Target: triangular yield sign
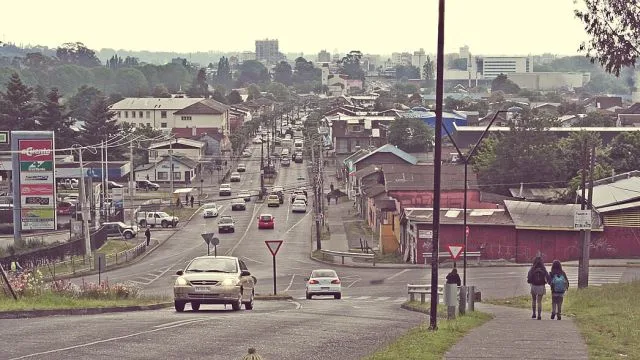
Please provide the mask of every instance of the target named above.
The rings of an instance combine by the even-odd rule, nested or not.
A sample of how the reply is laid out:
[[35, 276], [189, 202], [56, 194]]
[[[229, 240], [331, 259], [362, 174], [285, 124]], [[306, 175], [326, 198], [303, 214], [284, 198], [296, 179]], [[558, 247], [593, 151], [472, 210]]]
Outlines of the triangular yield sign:
[[207, 244], [211, 244], [210, 243], [214, 236], [214, 233], [202, 233], [201, 236]]
[[456, 260], [459, 256], [463, 249], [463, 246], [461, 245], [448, 245], [449, 253], [450, 253], [453, 260]]
[[272, 256], [276, 256], [277, 253], [283, 242], [283, 240], [266, 240], [265, 243], [269, 249], [270, 253], [271, 251]]

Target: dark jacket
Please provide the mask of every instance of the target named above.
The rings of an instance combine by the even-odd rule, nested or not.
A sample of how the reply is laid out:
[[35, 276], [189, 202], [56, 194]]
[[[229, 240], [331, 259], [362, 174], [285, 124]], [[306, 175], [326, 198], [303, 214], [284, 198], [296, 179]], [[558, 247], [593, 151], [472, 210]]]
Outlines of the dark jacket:
[[569, 285], [568, 277], [567, 276], [565, 272], [566, 271], [561, 270], [559, 271], [552, 271], [549, 275], [549, 282], [551, 289], [552, 293], [562, 294], [561, 293], [563, 292], [556, 292], [554, 291], [554, 287], [551, 280], [552, 280], [555, 275], [558, 274], [563, 275], [565, 280], [565, 291], [568, 289]]
[[145, 232], [145, 236], [148, 237], [150, 237], [151, 233], [149, 229], [147, 228]]
[[460, 274], [451, 272], [451, 273], [448, 274], [446, 278], [446, 283], [449, 284], [456, 284], [459, 286], [461, 286], [461, 280], [459, 275]]
[[[546, 283], [550, 283], [551, 278], [550, 278], [549, 274], [544, 266], [545, 265], [538, 265], [540, 266], [532, 267], [529, 271], [527, 277], [527, 283], [534, 285], [545, 285]], [[536, 269], [539, 268], [543, 270], [544, 274], [544, 282], [540, 284], [541, 283], [533, 283], [533, 274], [535, 269]]]

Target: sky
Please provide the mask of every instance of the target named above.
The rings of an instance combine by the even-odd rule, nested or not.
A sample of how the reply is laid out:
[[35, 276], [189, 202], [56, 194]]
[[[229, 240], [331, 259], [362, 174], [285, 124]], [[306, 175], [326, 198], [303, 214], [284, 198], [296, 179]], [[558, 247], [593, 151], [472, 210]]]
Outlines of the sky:
[[[56, 47], [63, 43], [80, 41], [93, 50], [110, 49], [188, 52], [209, 51], [255, 51], [255, 39], [278, 38], [281, 52], [315, 54], [324, 49], [332, 53], [359, 50], [364, 53], [383, 54], [423, 49], [428, 53], [436, 53], [438, 0], [375, 1], [353, 0], [327, 0], [311, 2], [296, 0], [246, 0], [230, 1], [218, 0], [162, 1], [140, 0], [58, 0], [31, 0], [3, 2], [0, 26], [0, 40], [17, 44]], [[573, 14], [575, 8], [583, 6], [581, 0], [530, 0], [447, 0], [445, 15], [445, 52], [457, 52], [461, 46], [469, 45], [471, 53], [479, 55], [521, 55], [550, 53], [560, 55], [576, 55], [580, 43], [587, 39], [583, 26]]]

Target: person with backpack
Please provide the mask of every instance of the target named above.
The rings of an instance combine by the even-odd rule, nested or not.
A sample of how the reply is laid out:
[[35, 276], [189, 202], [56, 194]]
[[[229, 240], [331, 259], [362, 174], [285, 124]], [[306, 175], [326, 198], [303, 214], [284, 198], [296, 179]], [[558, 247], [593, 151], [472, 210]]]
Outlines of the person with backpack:
[[[545, 267], [541, 257], [537, 255], [534, 259], [532, 266], [529, 271], [527, 277], [527, 281], [531, 286], [532, 303], [533, 319], [541, 320], [542, 304], [542, 299], [546, 292], [546, 284], [550, 282], [550, 277]], [[536, 304], [537, 306], [537, 315], [536, 312]]]
[[551, 267], [550, 276], [550, 284], [552, 295], [552, 307], [551, 320], [557, 315], [557, 320], [561, 320], [561, 313], [564, 295], [569, 286], [568, 278], [566, 274], [563, 270], [561, 264], [559, 260], [554, 260]]

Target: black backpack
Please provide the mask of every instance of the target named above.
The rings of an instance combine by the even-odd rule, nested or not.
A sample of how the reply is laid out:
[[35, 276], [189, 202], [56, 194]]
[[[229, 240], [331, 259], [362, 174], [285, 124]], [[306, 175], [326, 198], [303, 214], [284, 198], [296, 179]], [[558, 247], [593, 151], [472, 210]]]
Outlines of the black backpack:
[[535, 285], [545, 285], [546, 281], [546, 278], [544, 269], [540, 268], [536, 268], [533, 270], [532, 277], [532, 284]]

